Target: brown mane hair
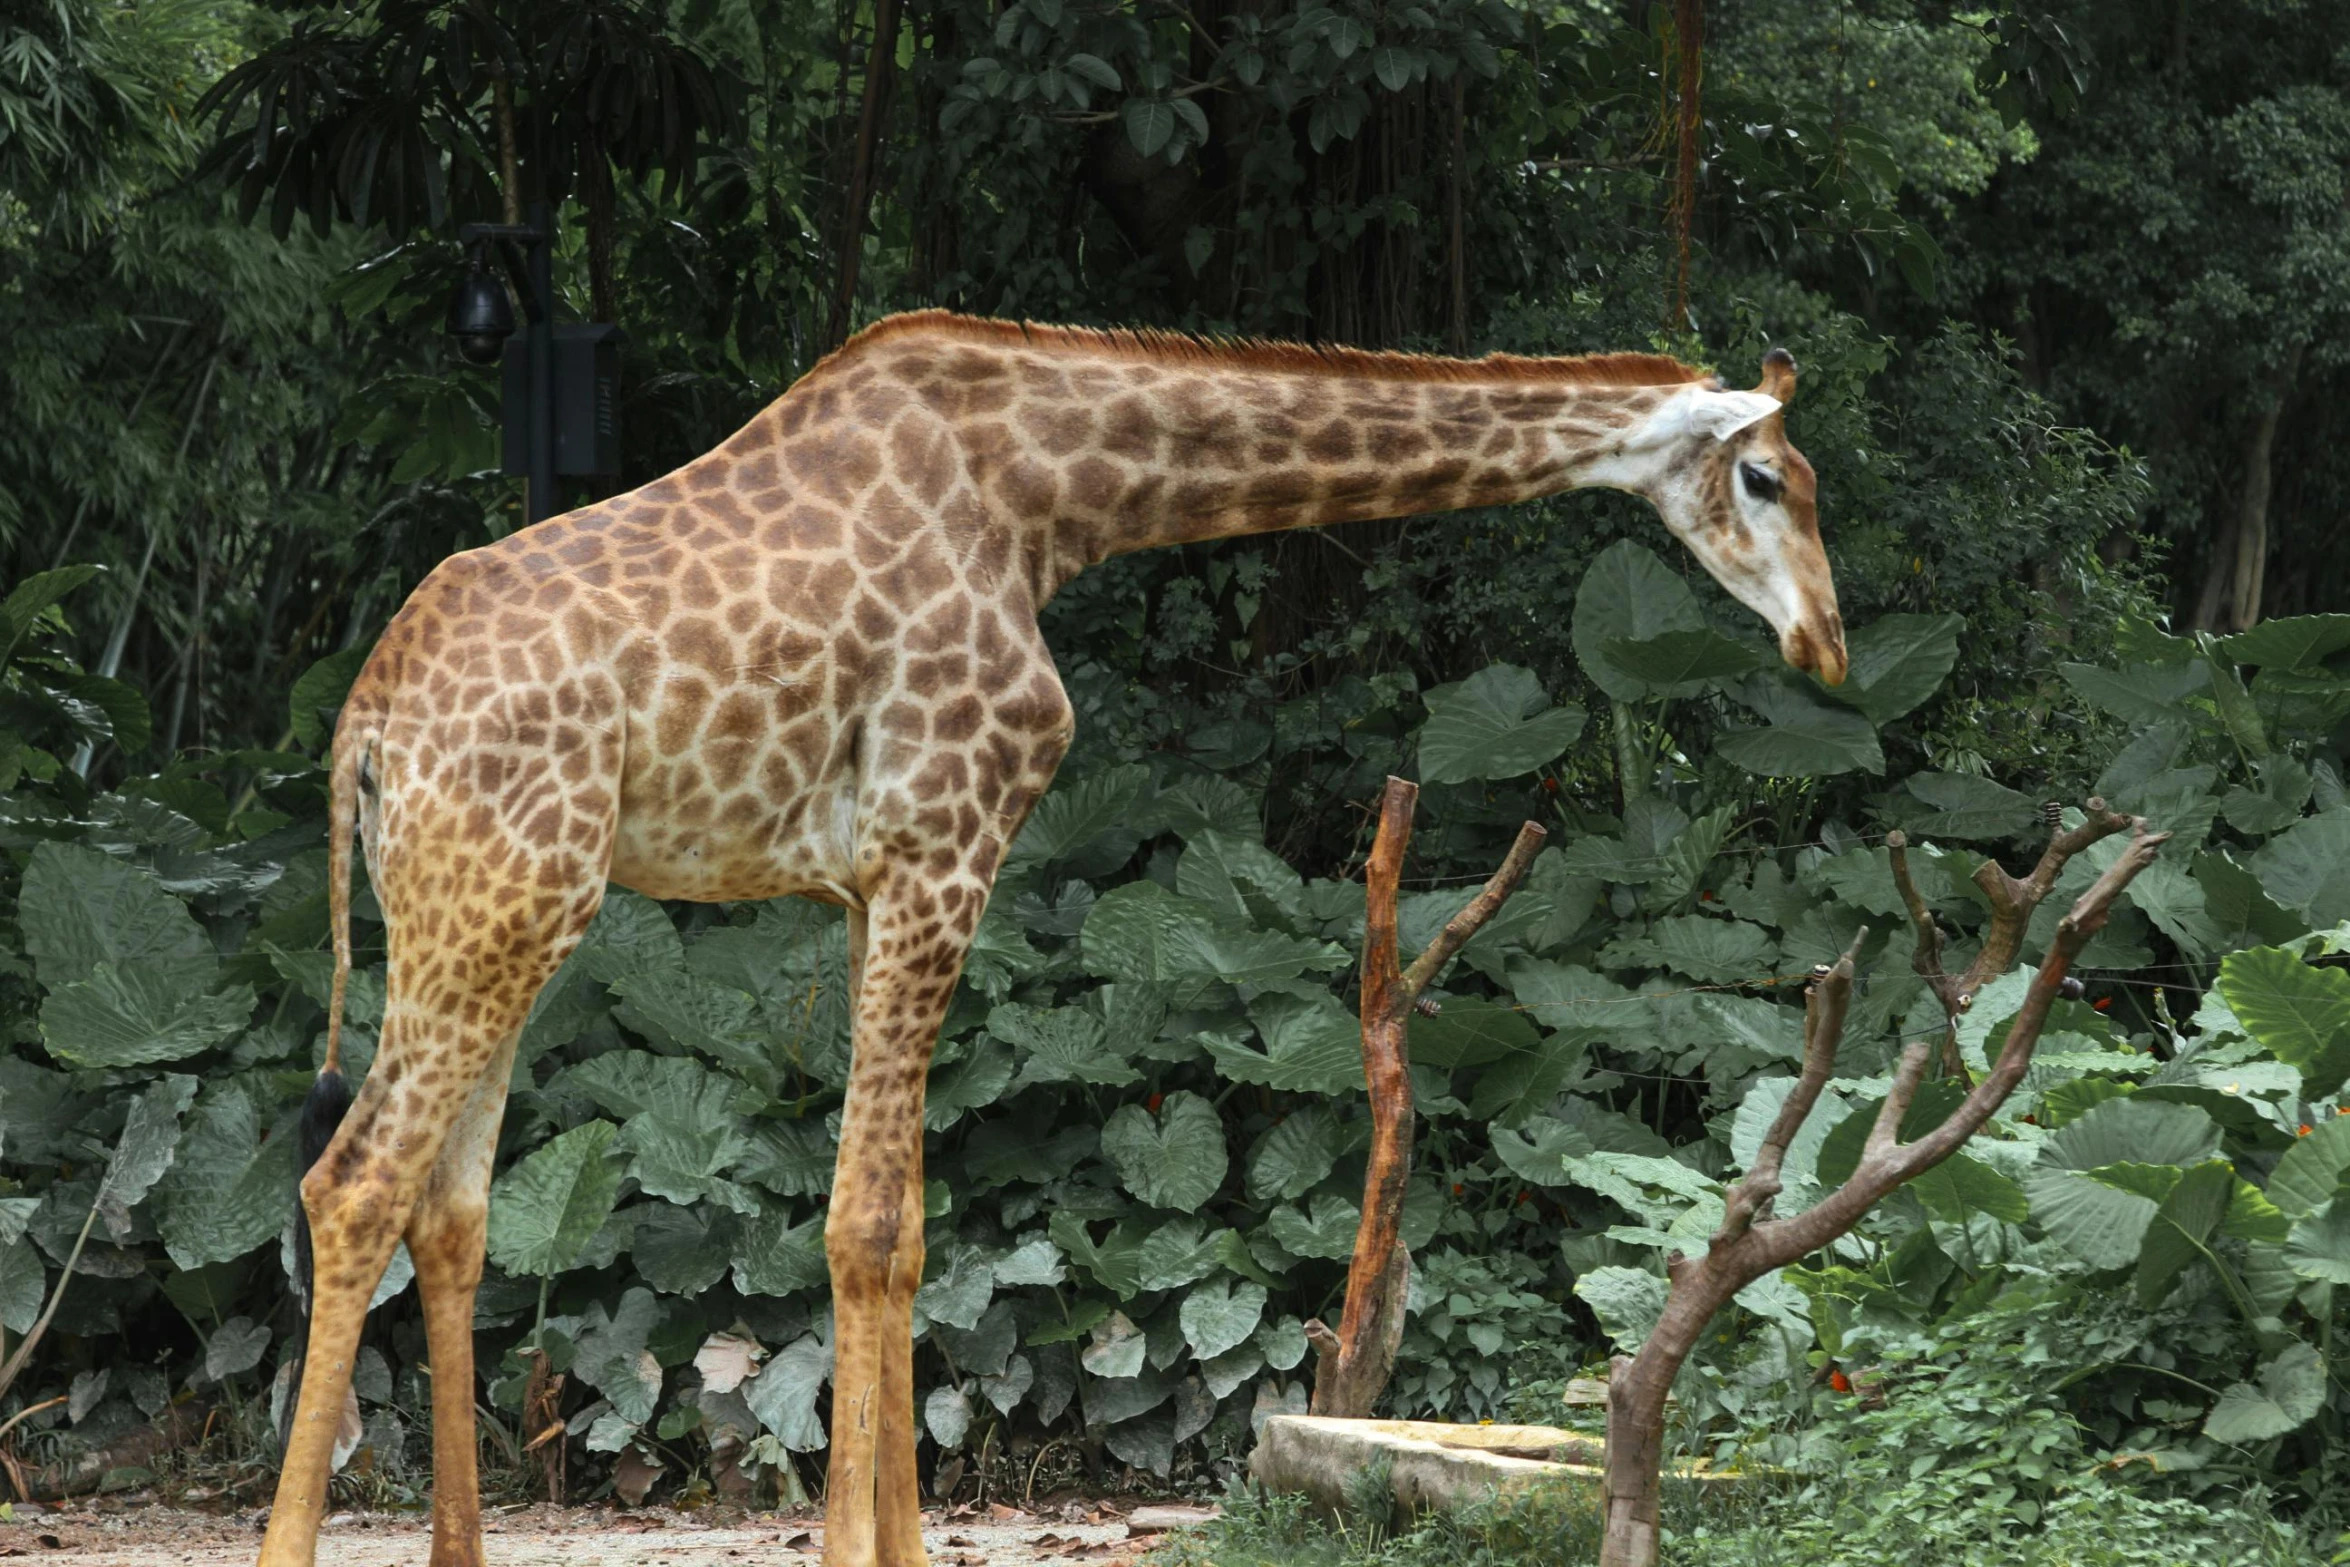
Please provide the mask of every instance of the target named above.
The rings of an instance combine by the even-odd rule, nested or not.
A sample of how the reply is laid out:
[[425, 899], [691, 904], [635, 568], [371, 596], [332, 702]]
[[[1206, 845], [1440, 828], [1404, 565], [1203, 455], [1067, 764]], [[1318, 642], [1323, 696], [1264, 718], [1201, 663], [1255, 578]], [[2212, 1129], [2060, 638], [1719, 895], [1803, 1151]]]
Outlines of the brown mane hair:
[[1708, 379], [1709, 373], [1662, 354], [1604, 353], [1577, 356], [1535, 357], [1498, 353], [1469, 361], [1432, 355], [1252, 339], [1219, 339], [1157, 329], [1096, 329], [966, 316], [935, 308], [894, 314], [863, 328], [821, 363], [842, 360], [903, 337], [926, 335], [1000, 346], [1074, 350], [1135, 360], [1238, 369], [1318, 371], [1393, 381], [1524, 384], [1529, 382], [1621, 386], [1676, 385]]

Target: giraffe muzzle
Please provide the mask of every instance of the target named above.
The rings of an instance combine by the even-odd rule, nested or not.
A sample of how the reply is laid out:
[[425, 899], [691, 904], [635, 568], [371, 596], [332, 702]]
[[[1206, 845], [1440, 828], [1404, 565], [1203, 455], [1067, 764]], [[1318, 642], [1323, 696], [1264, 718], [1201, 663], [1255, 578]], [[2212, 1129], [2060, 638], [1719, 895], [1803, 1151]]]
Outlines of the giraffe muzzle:
[[1816, 674], [1826, 686], [1840, 686], [1847, 676], [1849, 663], [1842, 622], [1839, 612], [1831, 610], [1822, 615], [1813, 615], [1789, 628], [1782, 638], [1782, 655], [1787, 664], [1799, 670]]

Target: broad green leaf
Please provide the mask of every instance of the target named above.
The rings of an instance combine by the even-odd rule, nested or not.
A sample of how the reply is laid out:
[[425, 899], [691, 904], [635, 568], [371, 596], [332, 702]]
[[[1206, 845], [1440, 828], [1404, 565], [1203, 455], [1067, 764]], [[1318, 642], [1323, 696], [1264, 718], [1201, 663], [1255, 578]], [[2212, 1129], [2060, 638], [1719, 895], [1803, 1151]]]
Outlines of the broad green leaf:
[[[180, 1119], [194, 1097], [199, 1082], [194, 1076], [173, 1074], [156, 1081], [134, 1099], [109, 1160], [97, 1201], [98, 1210], [117, 1241], [128, 1235], [132, 1226], [131, 1209], [143, 1201], [172, 1163], [181, 1135]], [[4, 1219], [0, 1219], [0, 1244], [15, 1240]]]
[[2233, 1168], [2227, 1161], [2214, 1159], [2187, 1169], [2159, 1206], [2146, 1231], [2138, 1261], [2136, 1284], [2140, 1304], [2149, 1307], [2159, 1304], [2186, 1266], [2207, 1255], [2210, 1241], [2227, 1212], [2235, 1184]]
[[1415, 1014], [1407, 1020], [1407, 1054], [1411, 1063], [1446, 1070], [1482, 1066], [1514, 1056], [1538, 1052], [1540, 1040], [1535, 1025], [1526, 1011], [1481, 997], [1448, 998], [1434, 1016]]
[[1597, 1151], [1592, 1139], [1583, 1131], [1547, 1115], [1535, 1115], [1518, 1131], [1495, 1127], [1490, 1134], [1493, 1150], [1504, 1166], [1519, 1178], [1540, 1186], [1558, 1187], [1570, 1184], [1564, 1161], [1583, 1158]]
[[97, 575], [103, 568], [94, 564], [75, 564], [33, 574], [20, 580], [0, 603], [0, 671], [4, 669], [45, 611]]
[[2272, 752], [2259, 711], [2235, 666], [2204, 633], [2198, 633], [2197, 639], [2207, 652], [2206, 674], [2215, 709], [2230, 740], [2248, 758], [2266, 758]]
[[1183, 1301], [1178, 1317], [1186, 1339], [1199, 1359], [1209, 1361], [1249, 1340], [1261, 1321], [1268, 1292], [1258, 1284], [1218, 1278], [1194, 1287]]
[[2037, 819], [2038, 801], [1989, 779], [1960, 774], [1920, 773], [1905, 779], [1903, 787], [1931, 810], [1925, 814], [1904, 814], [1900, 823], [1913, 838], [2006, 839], [2028, 830]]
[[786, 1120], [773, 1116], [760, 1116], [748, 1127], [748, 1145], [739, 1160], [734, 1173], [782, 1196], [811, 1196], [831, 1189], [838, 1149], [821, 1118]]
[[728, 1210], [706, 1202], [685, 1208], [662, 1200], [633, 1207], [634, 1229], [629, 1251], [639, 1276], [664, 1296], [692, 1297], [700, 1294], [729, 1274], [731, 1246], [740, 1221]]
[[1013, 1052], [990, 1036], [983, 1036], [966, 1057], [932, 1072], [924, 1108], [925, 1127], [931, 1131], [944, 1131], [967, 1113], [997, 1103], [1012, 1082], [1015, 1070]]
[[1135, 1378], [1142, 1369], [1148, 1342], [1142, 1331], [1122, 1312], [1113, 1312], [1091, 1329], [1090, 1341], [1080, 1357], [1082, 1366], [1096, 1377], [1110, 1380]]
[[1472, 1122], [1512, 1126], [1549, 1104], [1590, 1058], [1590, 1043], [1578, 1034], [1559, 1031], [1537, 1041], [1531, 1048], [1512, 1051], [1476, 1076], [1467, 1111]]
[[815, 1410], [819, 1394], [832, 1369], [832, 1347], [814, 1334], [807, 1334], [775, 1353], [740, 1389], [750, 1410], [787, 1451], [812, 1452], [826, 1447], [826, 1431]]
[[1862, 711], [1876, 725], [1886, 724], [1914, 710], [1937, 690], [1955, 663], [1965, 621], [1963, 615], [1885, 615], [1848, 635], [1849, 672], [1844, 686], [1832, 689], [1831, 696]]
[[567, 1070], [562, 1080], [587, 1092], [606, 1112], [625, 1118], [613, 1150], [630, 1156], [628, 1172], [648, 1194], [686, 1205], [707, 1199], [745, 1215], [759, 1211], [757, 1198], [728, 1177], [752, 1146], [732, 1108], [738, 1087], [689, 1058], [655, 1056], [643, 1051], [614, 1051]]
[[634, 1286], [623, 1294], [617, 1313], [607, 1315], [599, 1302], [589, 1308], [590, 1325], [579, 1337], [573, 1373], [608, 1398], [621, 1417], [638, 1426], [651, 1419], [663, 1382], [662, 1371], [647, 1342], [660, 1323], [662, 1309], [652, 1291]]
[[2350, 614], [2321, 614], [2267, 620], [2245, 632], [2219, 639], [2216, 646], [2233, 663], [2296, 670], [2314, 666], [2350, 645]]
[[207, 1380], [220, 1382], [252, 1370], [259, 1364], [272, 1336], [269, 1329], [243, 1316], [235, 1316], [219, 1325], [205, 1346], [204, 1375]]
[[1282, 1248], [1297, 1257], [1343, 1262], [1352, 1255], [1361, 1221], [1360, 1209], [1354, 1203], [1333, 1193], [1316, 1194], [1307, 1204], [1277, 1207], [1268, 1217], [1267, 1230]]
[[[1141, 1247], [1150, 1227], [1121, 1222], [1099, 1243], [1092, 1239], [1084, 1219], [1065, 1209], [1054, 1212], [1048, 1222], [1048, 1235], [1073, 1264], [1089, 1273], [1095, 1281], [1126, 1299], [1139, 1291]], [[1048, 1342], [1031, 1335], [1031, 1344]]]
[[1589, 1306], [1622, 1353], [1636, 1353], [1662, 1315], [1667, 1293], [1666, 1281], [1654, 1274], [1619, 1266], [1608, 1266], [1585, 1273], [1575, 1283], [1573, 1292]]
[[2350, 1203], [2338, 1198], [2296, 1219], [2284, 1244], [2284, 1255], [2293, 1272], [2301, 1278], [2350, 1286]]
[[956, 1241], [946, 1246], [928, 1260], [926, 1281], [917, 1289], [915, 1307], [928, 1319], [966, 1330], [975, 1328], [995, 1295], [994, 1256], [985, 1249]]
[[0, 1323], [13, 1333], [26, 1333], [38, 1319], [49, 1293], [49, 1286], [45, 1267], [38, 1249], [29, 1239], [21, 1238], [0, 1248]]
[[2248, 866], [2270, 899], [2305, 918], [2315, 928], [2326, 928], [2350, 919], [2350, 806], [2338, 806], [2305, 819], [2269, 841], [2251, 856]]
[[2042, 1147], [2038, 1162], [2044, 1167], [2085, 1171], [2119, 1163], [2196, 1165], [2213, 1156], [2218, 1147], [2219, 1129], [2204, 1112], [2191, 1106], [2154, 1102], [2134, 1096], [2101, 1103], [2053, 1134]]
[[2259, 1188], [2237, 1177], [2222, 1228], [2225, 1233], [2261, 1247], [2272, 1247], [2282, 1244], [2289, 1234], [2292, 1222]]
[[800, 1223], [792, 1224], [789, 1211], [780, 1204], [765, 1207], [737, 1229], [731, 1260], [734, 1287], [745, 1296], [781, 1296], [825, 1286], [828, 1276], [821, 1211]]
[[1149, 1205], [1189, 1213], [1211, 1198], [1223, 1180], [1229, 1164], [1221, 1121], [1211, 1103], [1192, 1092], [1179, 1091], [1167, 1096], [1157, 1117], [1136, 1103], [1123, 1106], [1102, 1126], [1102, 1151], [1118, 1171], [1124, 1188]]
[[1141, 1242], [1136, 1265], [1137, 1279], [1144, 1290], [1170, 1290], [1196, 1282], [1221, 1269], [1224, 1238], [1234, 1232], [1224, 1229], [1208, 1230], [1198, 1219], [1180, 1219], [1154, 1228]]
[[2159, 1206], [2153, 1201], [2072, 1171], [2036, 1168], [2025, 1175], [2024, 1185], [2034, 1217], [2052, 1239], [2090, 1268], [2103, 1270], [2129, 1266], [2138, 1256], [2147, 1230]]
[[1741, 688], [1741, 700], [1767, 721], [1769, 727], [1725, 730], [1716, 741], [1717, 753], [1748, 771], [1771, 777], [1807, 777], [1828, 776], [1858, 770], [1881, 774], [1886, 763], [1872, 723], [1865, 717], [1783, 679], [1757, 675]]
[[1647, 682], [1613, 666], [1606, 656], [1606, 643], [1617, 638], [1643, 642], [1667, 632], [1705, 630], [1704, 616], [1685, 581], [1653, 552], [1632, 540], [1621, 540], [1594, 559], [1578, 589], [1571, 626], [1571, 643], [1584, 671], [1610, 698], [1630, 702], [1653, 700], [1661, 693]]
[[1083, 877], [1103, 876], [1121, 867], [1139, 845], [1147, 825], [1146, 805], [1151, 792], [1148, 768], [1137, 764], [1109, 768], [1078, 780], [1057, 782], [1038, 804], [1008, 853], [1003, 875], [1011, 879], [1039, 866], [1057, 865], [1068, 874]]
[[1312, 1103], [1287, 1115], [1265, 1133], [1247, 1158], [1247, 1186], [1250, 1197], [1258, 1202], [1291, 1200], [1305, 1194], [1327, 1177], [1351, 1141], [1327, 1106]]
[[1579, 735], [1587, 715], [1573, 704], [1550, 707], [1538, 680], [1529, 670], [1498, 663], [1455, 685], [1428, 692], [1429, 719], [1420, 732], [1419, 747], [1422, 781], [1432, 783], [1501, 779], [1523, 775], [1556, 758]]
[[2058, 671], [2079, 696], [2100, 709], [2133, 724], [2152, 724], [2181, 715], [2183, 698], [2208, 689], [2209, 674], [2202, 663], [2175, 665], [2135, 665], [2118, 671], [2081, 663], [2062, 663]]
[[26, 948], [36, 961], [40, 982], [52, 991], [91, 977], [102, 962], [122, 974], [137, 973], [149, 984], [163, 984], [174, 976], [205, 990], [216, 967], [213, 945], [183, 903], [162, 888], [153, 875], [114, 857], [74, 844], [44, 841], [34, 849], [20, 883], [19, 916]]
[[550, 1139], [499, 1177], [490, 1190], [487, 1255], [501, 1270], [513, 1275], [550, 1276], [569, 1268], [612, 1212], [623, 1175], [624, 1164], [611, 1150], [620, 1128], [599, 1118]]
[[2236, 951], [2222, 960], [2217, 987], [2233, 1014], [2261, 1045], [2303, 1074], [2303, 1094], [2312, 1099], [2329, 1098], [2350, 1074], [2350, 972], [2311, 966], [2283, 948], [2265, 947]]
[[1146, 158], [1154, 157], [1164, 149], [1175, 133], [1176, 115], [1171, 103], [1158, 99], [1129, 98], [1122, 107], [1122, 119], [1133, 147]]
[[41, 1007], [41, 1035], [53, 1056], [81, 1068], [127, 1067], [184, 1059], [227, 1041], [242, 1030], [250, 1018], [257, 998], [249, 986], [238, 984], [215, 994], [201, 989], [187, 968], [118, 967], [101, 961], [88, 977], [53, 991]]
[[289, 726], [296, 742], [313, 755], [323, 755], [330, 744], [337, 716], [372, 650], [372, 643], [359, 643], [316, 660], [295, 680], [288, 697]]
[[1325, 1094], [1365, 1088], [1359, 1023], [1329, 993], [1317, 990], [1303, 997], [1286, 991], [1269, 991], [1257, 997], [1250, 1010], [1266, 1045], [1262, 1054], [1219, 1033], [1199, 1035], [1222, 1077], [1238, 1082], [1259, 1083], [1282, 1090]]
[[232, 1079], [212, 1084], [200, 1096], [184, 1124], [173, 1162], [155, 1185], [157, 1224], [173, 1263], [189, 1270], [235, 1258], [277, 1238], [294, 1205], [296, 1178], [291, 1116], [275, 1128], [263, 1119], [263, 1099], [247, 1081]]
[[1776, 945], [1762, 928], [1744, 921], [1699, 915], [1667, 917], [1654, 922], [1645, 938], [1619, 940], [1601, 953], [1602, 961], [1614, 967], [1665, 966], [1704, 983], [1753, 982], [1770, 978], [1777, 953]]
[[988, 1017], [988, 1031], [1023, 1052], [1018, 1086], [1040, 1083], [1077, 1082], [1117, 1087], [1139, 1081], [1142, 1075], [1112, 1049], [1101, 1021], [1089, 1013], [1073, 1007], [1041, 1008], [1009, 1003], [995, 1007]]
[[2258, 1382], [2238, 1382], [2225, 1389], [2204, 1424], [2204, 1434], [2219, 1442], [2234, 1445], [2250, 1445], [2289, 1433], [2313, 1418], [2324, 1404], [2327, 1390], [2327, 1370], [2315, 1349], [2305, 1343], [2290, 1344], [2262, 1368]]
[[924, 1403], [924, 1421], [926, 1429], [942, 1450], [952, 1451], [960, 1447], [973, 1419], [973, 1412], [967, 1395], [951, 1384], [932, 1389]]
[[1050, 1239], [1040, 1236], [1020, 1244], [993, 1264], [997, 1284], [1005, 1286], [1038, 1285], [1058, 1285], [1067, 1278], [1059, 1247]]
[[2266, 1187], [2267, 1196], [2287, 1217], [2301, 1218], [2332, 1201], [2346, 1171], [2350, 1171], [2350, 1116], [2337, 1115], [2318, 1123], [2309, 1135], [2300, 1138], [2279, 1159]]
[[976, 1326], [966, 1331], [933, 1319], [930, 1333], [947, 1351], [958, 1371], [983, 1377], [1003, 1375], [1019, 1342], [1019, 1317], [1013, 1300], [997, 1299], [989, 1306]]
[[2022, 1225], [2030, 1215], [2030, 1203], [2023, 1188], [2016, 1182], [1966, 1153], [1956, 1153], [1916, 1178], [1912, 1185], [1929, 1210], [1947, 1222], [1961, 1222], [1971, 1214], [1986, 1214], [2005, 1223]]
[[1232, 926], [1218, 917], [1212, 905], [1171, 893], [1152, 880], [1123, 883], [1101, 898], [1087, 917], [1082, 936], [1083, 955], [1092, 971], [1115, 980], [1167, 982], [1181, 1001], [1196, 998], [1206, 985], [1217, 981], [1261, 986], [1279, 983], [1309, 971], [1329, 972], [1347, 965], [1350, 956], [1335, 944]]
[[[1816, 1166], [1817, 1177], [1824, 1185], [1840, 1185], [1853, 1174], [1865, 1149], [1866, 1140], [1883, 1105], [1883, 1095], [1854, 1101], [1851, 1113], [1836, 1123], [1821, 1141]], [[1946, 1121], [1964, 1097], [1962, 1087], [1949, 1079], [1930, 1079], [1920, 1084], [1895, 1134], [1899, 1143], [1913, 1142]]]
[[1665, 632], [1647, 639], [1607, 638], [1601, 645], [1601, 656], [1613, 670], [1670, 698], [1698, 694], [1711, 682], [1739, 677], [1760, 668], [1764, 661], [1747, 647], [1709, 628]]
[[1177, 865], [1176, 891], [1210, 905], [1228, 922], [1237, 926], [1294, 927], [1303, 917], [1304, 882], [1297, 872], [1253, 837], [1239, 837], [1209, 828], [1193, 832]]

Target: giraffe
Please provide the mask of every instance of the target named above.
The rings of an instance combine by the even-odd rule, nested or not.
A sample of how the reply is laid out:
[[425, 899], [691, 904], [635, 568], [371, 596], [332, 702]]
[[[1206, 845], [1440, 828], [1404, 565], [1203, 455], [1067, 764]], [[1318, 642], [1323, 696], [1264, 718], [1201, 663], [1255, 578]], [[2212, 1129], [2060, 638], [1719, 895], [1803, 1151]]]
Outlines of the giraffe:
[[[421, 1294], [434, 1382], [434, 1567], [480, 1564], [471, 1324], [494, 1156], [517, 1034], [538, 991], [580, 940], [611, 881], [659, 899], [740, 900], [795, 894], [844, 906], [850, 942], [853, 1059], [825, 1235], [836, 1312], [825, 1557], [831, 1567], [919, 1567], [910, 1311], [922, 1270], [922, 1109], [930, 1053], [999, 862], [1071, 742], [1074, 716], [1038, 627], [1037, 611], [1073, 574], [1108, 556], [1158, 545], [1504, 502], [1590, 485], [1645, 495], [1708, 571], [1774, 627], [1786, 662], [1840, 682], [1847, 658], [1808, 465], [1782, 429], [1796, 367], [1773, 349], [1752, 392], [1660, 356], [1442, 358], [1014, 324], [929, 311], [891, 317], [855, 336], [721, 446], [654, 483], [449, 558], [425, 579], [385, 631], [350, 692], [332, 745], [329, 855], [335, 987], [301, 1202], [313, 1257], [303, 1369], [261, 1564], [311, 1567], [339, 1420], [370, 1292], [404, 1237]], [[353, 1097], [338, 1067], [355, 834], [387, 927], [387, 995], [375, 1062]]]

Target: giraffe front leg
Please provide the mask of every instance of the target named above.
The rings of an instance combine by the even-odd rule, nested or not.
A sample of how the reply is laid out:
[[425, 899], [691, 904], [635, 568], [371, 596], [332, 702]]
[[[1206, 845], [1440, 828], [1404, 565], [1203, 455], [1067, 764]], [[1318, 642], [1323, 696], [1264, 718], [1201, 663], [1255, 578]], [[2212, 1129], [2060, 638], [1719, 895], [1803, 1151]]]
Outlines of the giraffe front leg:
[[986, 889], [955, 885], [944, 889], [908, 875], [871, 900], [855, 1004], [854, 1053], [826, 1231], [834, 1298], [834, 1394], [825, 1555], [828, 1567], [926, 1567], [915, 1468], [911, 1312], [924, 1258], [921, 1208], [923, 1111], [926, 1071]]

